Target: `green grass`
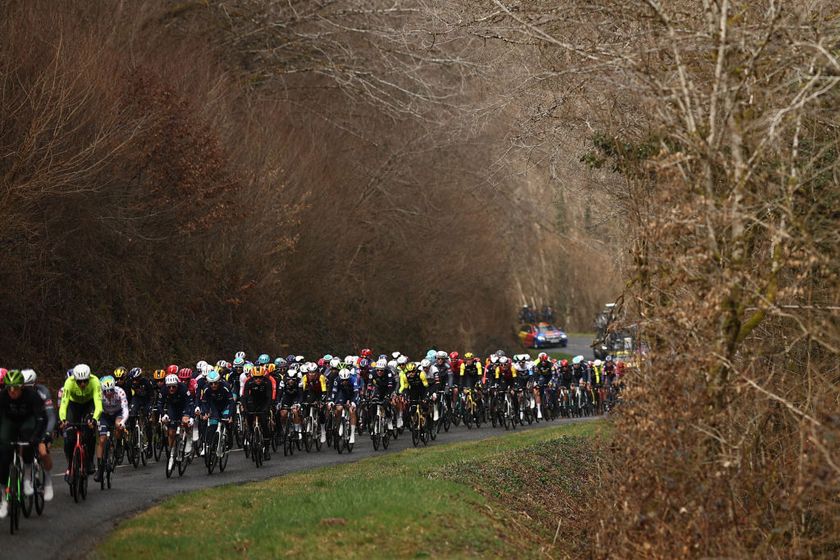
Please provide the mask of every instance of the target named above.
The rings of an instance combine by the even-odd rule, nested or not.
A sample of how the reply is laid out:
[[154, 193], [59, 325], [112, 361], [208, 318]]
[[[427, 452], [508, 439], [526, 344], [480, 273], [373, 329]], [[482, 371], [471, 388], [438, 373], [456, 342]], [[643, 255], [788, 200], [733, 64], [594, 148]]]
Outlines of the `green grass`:
[[501, 498], [531, 483], [517, 476], [488, 476], [489, 485], [469, 477], [497, 461], [512, 473], [514, 464], [529, 464], [528, 454], [554, 442], [584, 441], [604, 425], [600, 422], [589, 422], [508, 435], [477, 442], [433, 446], [374, 457], [354, 463], [322, 468], [256, 483], [218, 487], [174, 497], [121, 524], [94, 553], [94, 558], [120, 558], [128, 555], [183, 559], [210, 557], [256, 558], [301, 557], [307, 558], [340, 556], [352, 558], [417, 558], [421, 557], [478, 558], [544, 557], [545, 535], [511, 531], [511, 515]]

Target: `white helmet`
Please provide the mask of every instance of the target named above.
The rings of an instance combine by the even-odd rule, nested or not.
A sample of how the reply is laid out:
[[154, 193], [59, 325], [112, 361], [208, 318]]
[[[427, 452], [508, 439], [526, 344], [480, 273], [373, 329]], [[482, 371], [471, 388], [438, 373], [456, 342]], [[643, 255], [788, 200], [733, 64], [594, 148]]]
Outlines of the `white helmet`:
[[386, 368], [388, 364], [386, 360], [382, 359], [381, 359], [379, 360], [378, 360], [375, 367], [380, 370], [384, 369]]
[[177, 375], [174, 374], [170, 374], [165, 377], [165, 385], [167, 386], [178, 385], [179, 381], [179, 379]]
[[296, 356], [295, 357], [295, 361], [299, 364], [303, 363], [305, 359], [303, 355], [298, 355]]
[[593, 364], [595, 367], [599, 367], [603, 364], [602, 363], [600, 359], [596, 359], [593, 363]]
[[408, 362], [408, 358], [406, 356], [402, 356], [401, 354], [397, 360], [397, 364], [400, 365], [404, 365]]
[[238, 351], [237, 353], [236, 351], [235, 357], [236, 359], [240, 359], [240, 358], [244, 360], [246, 356], [245, 352], [243, 351]]
[[437, 359], [442, 359], [446, 360], [448, 357], [447, 353], [445, 351], [441, 350], [435, 353], [436, 360]]
[[350, 379], [351, 375], [350, 369], [342, 368], [339, 373], [339, 377], [341, 380], [345, 380]]
[[102, 391], [110, 391], [116, 389], [115, 379], [111, 376], [105, 376], [101, 381], [100, 385]]
[[[296, 369], [289, 369], [286, 375], [288, 380], [295, 380], [298, 378], [298, 374]], [[303, 372], [303, 368], [301, 368], [300, 372]]]
[[392, 353], [392, 357], [395, 361], [396, 360], [401, 356], [401, 353], [397, 351]]
[[499, 358], [499, 363], [504, 364], [505, 364], [508, 362], [508, 358], [505, 356], [503, 356]]
[[492, 363], [497, 363], [499, 358], [497, 355], [493, 354], [490, 357], [491, 364]]
[[76, 381], [82, 381], [90, 379], [91, 371], [89, 366], [85, 364], [79, 364], [74, 367], [73, 372], [73, 376]]
[[209, 364], [204, 360], [200, 360], [196, 365], [196, 370], [203, 372], [205, 371]]
[[338, 358], [335, 358], [331, 359], [329, 364], [331, 368], [339, 368], [341, 364], [341, 362]]
[[420, 363], [420, 367], [424, 369], [430, 367], [431, 363], [428, 359], [422, 359]]
[[348, 365], [350, 364], [354, 364], [354, 357], [350, 355], [346, 355], [344, 360], [344, 364]]
[[298, 364], [294, 364], [288, 368], [287, 373], [289, 375], [293, 375], [297, 377], [300, 370]]
[[36, 372], [32, 369], [25, 369], [21, 371], [24, 381], [24, 385], [33, 385], [37, 378]]

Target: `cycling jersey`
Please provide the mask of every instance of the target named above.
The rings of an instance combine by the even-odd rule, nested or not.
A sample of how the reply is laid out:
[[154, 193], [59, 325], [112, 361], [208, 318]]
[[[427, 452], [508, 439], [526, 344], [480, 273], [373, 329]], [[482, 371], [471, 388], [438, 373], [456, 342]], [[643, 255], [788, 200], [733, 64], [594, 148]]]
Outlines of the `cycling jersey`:
[[393, 394], [396, 384], [393, 374], [389, 372], [382, 371], [382, 373], [375, 373], [371, 378], [370, 383], [375, 398], [382, 399], [387, 399]]
[[243, 400], [246, 412], [252, 413], [259, 412], [268, 412], [275, 399], [274, 392], [271, 381], [263, 377], [251, 377], [245, 383], [243, 387]]
[[426, 398], [429, 384], [425, 373], [421, 371], [410, 376], [406, 375], [401, 379], [400, 393], [408, 393], [410, 401], [416, 401]]
[[67, 412], [69, 403], [75, 403], [84, 405], [93, 402], [93, 419], [98, 420], [102, 412], [102, 404], [101, 391], [99, 379], [95, 376], [91, 375], [87, 384], [84, 388], [80, 388], [73, 377], [66, 379], [63, 388], [63, 393], [59, 413], [59, 418], [62, 422], [67, 420]]
[[351, 375], [351, 377], [345, 380], [338, 378], [333, 386], [332, 395], [332, 400], [337, 403], [345, 403], [350, 402], [357, 403], [359, 395], [356, 377]]
[[191, 416], [194, 408], [194, 400], [187, 387], [184, 383], [179, 382], [174, 393], [170, 392], [168, 385], [163, 391], [162, 410], [173, 421], [184, 416]]
[[111, 417], [115, 416], [120, 418], [127, 419], [129, 414], [128, 406], [128, 402], [125, 391], [119, 387], [115, 387], [113, 391], [102, 391], [102, 404], [103, 412]]
[[57, 423], [57, 412], [52, 399], [51, 394], [48, 388], [41, 384], [36, 384], [34, 387], [44, 403], [44, 409], [46, 418], [45, 433], [45, 438], [51, 439], [51, 435], [55, 430]]
[[218, 385], [216, 389], [213, 389], [212, 385], [208, 384], [201, 393], [200, 407], [203, 414], [209, 414], [212, 419], [217, 419], [220, 417], [226, 418], [230, 415], [233, 408], [233, 397], [229, 387], [223, 380]]
[[280, 406], [289, 407], [300, 404], [302, 397], [301, 383], [300, 383], [296, 379], [292, 380], [287, 380], [284, 384], [281, 390]]
[[310, 403], [315, 400], [323, 399], [327, 393], [327, 382], [326, 377], [322, 374], [317, 374], [313, 382], [309, 380], [309, 375], [304, 376], [301, 382], [301, 386], [304, 400], [308, 403]]

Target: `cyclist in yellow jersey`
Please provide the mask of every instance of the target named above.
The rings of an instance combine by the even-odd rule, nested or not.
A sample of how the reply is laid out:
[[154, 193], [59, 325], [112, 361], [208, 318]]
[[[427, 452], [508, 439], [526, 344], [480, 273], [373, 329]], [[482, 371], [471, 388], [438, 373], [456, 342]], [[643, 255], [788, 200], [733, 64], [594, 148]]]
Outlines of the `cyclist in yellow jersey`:
[[59, 418], [64, 434], [64, 450], [68, 466], [71, 461], [72, 451], [75, 444], [75, 427], [67, 424], [86, 424], [83, 440], [85, 444], [88, 462], [87, 469], [89, 474], [93, 474], [94, 438], [94, 426], [102, 414], [102, 398], [99, 380], [96, 376], [92, 375], [89, 367], [85, 364], [79, 364], [73, 368], [73, 374], [65, 380], [59, 412]]

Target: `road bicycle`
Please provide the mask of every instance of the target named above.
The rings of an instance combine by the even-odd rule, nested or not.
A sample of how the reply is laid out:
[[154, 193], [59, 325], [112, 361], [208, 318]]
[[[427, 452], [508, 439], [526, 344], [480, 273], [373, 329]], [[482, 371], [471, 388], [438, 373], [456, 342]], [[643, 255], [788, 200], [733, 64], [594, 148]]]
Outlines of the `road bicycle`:
[[69, 423], [68, 425], [75, 435], [75, 441], [71, 457], [67, 479], [70, 489], [71, 495], [76, 503], [80, 501], [86, 500], [88, 485], [88, 474], [87, 470], [88, 460], [88, 455], [86, 447], [83, 441], [83, 432], [87, 429], [94, 430], [85, 423]]
[[209, 441], [205, 453], [205, 465], [209, 474], [212, 474], [217, 466], [221, 474], [226, 468], [230, 450], [230, 440], [228, 432], [229, 426], [232, 420], [228, 418], [217, 421], [215, 430], [211, 430], [208, 424]]

